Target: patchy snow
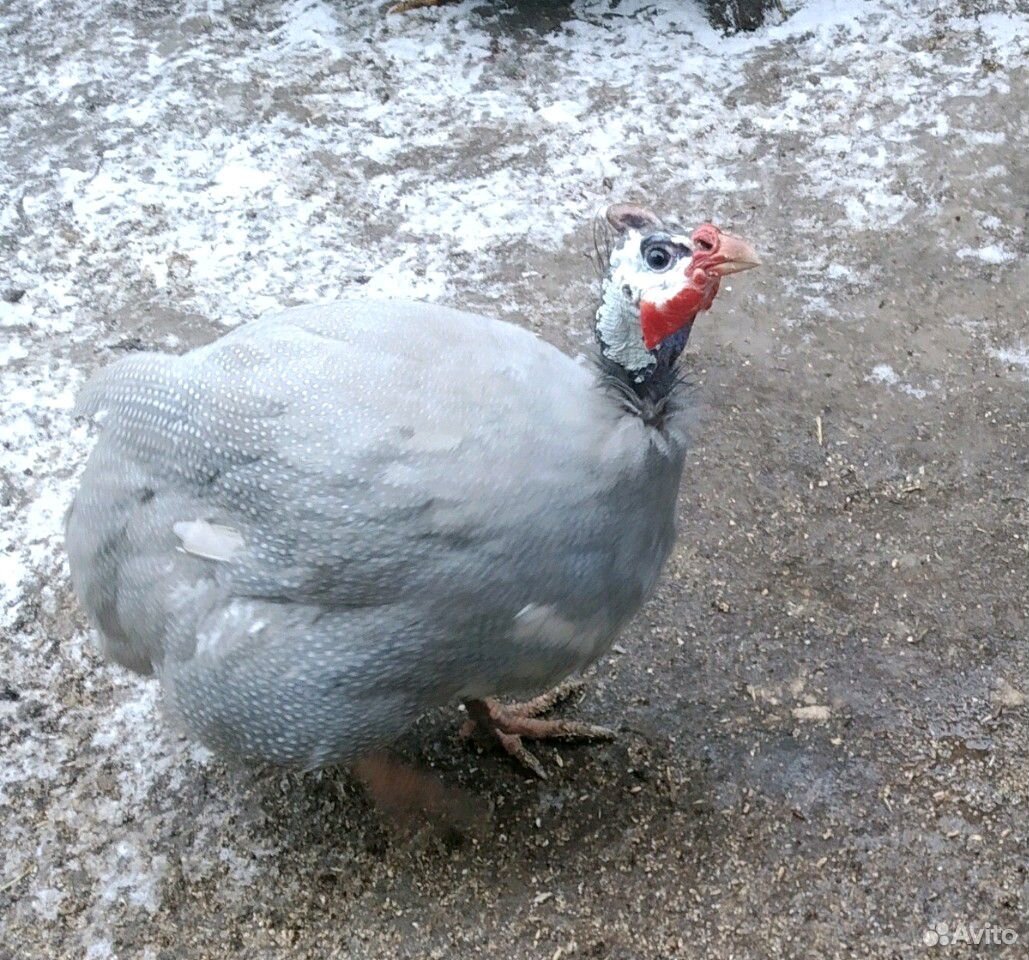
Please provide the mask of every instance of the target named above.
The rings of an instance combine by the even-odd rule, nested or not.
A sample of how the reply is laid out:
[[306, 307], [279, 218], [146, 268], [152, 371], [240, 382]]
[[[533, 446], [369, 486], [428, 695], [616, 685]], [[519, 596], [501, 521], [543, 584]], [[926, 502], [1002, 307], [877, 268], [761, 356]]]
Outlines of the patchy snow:
[[16, 360], [21, 359], [28, 355], [28, 352], [22, 343], [13, 339], [5, 343], [0, 343], [0, 366], [5, 366]]
[[1008, 263], [1016, 259], [1016, 254], [998, 243], [995, 243], [976, 248], [964, 247], [956, 251], [957, 256], [963, 258], [976, 258], [987, 264], [998, 265]]
[[988, 353], [1002, 363], [1019, 369], [1024, 377], [1029, 378], [1029, 347], [1023, 344], [1014, 347], [998, 348], [988, 348]]
[[875, 365], [865, 378], [866, 382], [879, 383], [895, 387], [901, 392], [916, 399], [922, 400], [929, 396], [930, 391], [924, 388], [917, 387], [902, 381], [900, 376], [891, 365], [884, 363]]
[[874, 366], [870, 374], [866, 379], [871, 382], [877, 382], [889, 385], [896, 385], [899, 381], [899, 376], [889, 364], [881, 363]]
[[[582, 223], [612, 198], [645, 198], [692, 221], [714, 218], [746, 232], [770, 255], [766, 283], [790, 281], [790, 311], [777, 320], [815, 338], [825, 322], [858, 323], [836, 310], [842, 288], [868, 289], [870, 312], [884, 282], [852, 241], [863, 233], [882, 240], [931, 231], [950, 199], [939, 185], [932, 152], [942, 137], [993, 181], [1009, 174], [995, 150], [1018, 130], [982, 128], [975, 102], [1010, 92], [1007, 76], [1029, 49], [1029, 18], [1013, 4], [978, 18], [927, 0], [815, 0], [787, 3], [790, 17], [753, 34], [725, 38], [683, 0], [575, 0], [565, 21], [513, 35], [500, 15], [469, 1], [405, 18], [384, 18], [374, 5], [292, 0], [256, 5], [248, 15], [217, 0], [142, 6], [9, 0], [0, 14], [0, 84], [8, 110], [0, 135], [0, 230], [6, 243], [3, 285], [27, 290], [18, 304], [0, 303], [0, 355], [5, 401], [0, 410], [0, 613], [5, 674], [22, 699], [3, 708], [14, 719], [0, 734], [0, 817], [9, 849], [0, 885], [31, 871], [17, 917], [48, 921], [56, 917], [74, 875], [97, 885], [92, 907], [76, 917], [88, 957], [118, 954], [106, 936], [110, 911], [144, 919], [158, 907], [169, 868], [125, 822], [147, 803], [155, 822], [168, 830], [175, 814], [161, 800], [177, 782], [197, 777], [210, 758], [165, 729], [153, 684], [101, 666], [69, 598], [60, 527], [91, 437], [69, 414], [83, 378], [138, 334], [148, 347], [181, 344], [187, 318], [203, 318], [209, 334], [283, 304], [333, 299], [352, 291], [489, 305], [491, 313], [518, 313], [507, 266], [532, 290], [544, 281], [549, 259], [565, 255]], [[958, 248], [956, 270], [973, 260], [1012, 270], [1019, 241], [1017, 223], [983, 212], [988, 241]], [[774, 268], [783, 237], [772, 232], [767, 212], [794, 204], [788, 240], [806, 254]], [[230, 883], [245, 891], [253, 864], [237, 850], [221, 850]], [[883, 362], [867, 378], [921, 398], [927, 395]], [[206, 798], [205, 831], [236, 815], [233, 797]], [[990, 351], [999, 361], [1029, 370], [1024, 346]], [[63, 809], [40, 819], [36, 807], [54, 790]]]

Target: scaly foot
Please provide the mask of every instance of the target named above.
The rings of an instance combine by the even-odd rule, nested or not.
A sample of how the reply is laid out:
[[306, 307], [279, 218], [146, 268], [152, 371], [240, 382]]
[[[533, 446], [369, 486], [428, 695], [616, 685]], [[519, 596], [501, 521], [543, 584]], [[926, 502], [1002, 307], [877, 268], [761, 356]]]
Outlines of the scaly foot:
[[463, 738], [469, 738], [477, 730], [497, 740], [505, 751], [541, 779], [547, 779], [547, 775], [539, 760], [524, 746], [522, 738], [539, 739], [613, 739], [615, 732], [604, 727], [573, 720], [544, 720], [538, 718], [560, 702], [581, 690], [584, 685], [582, 681], [574, 680], [565, 682], [545, 693], [526, 702], [506, 705], [492, 698], [467, 701], [465, 705], [469, 716], [458, 734]]

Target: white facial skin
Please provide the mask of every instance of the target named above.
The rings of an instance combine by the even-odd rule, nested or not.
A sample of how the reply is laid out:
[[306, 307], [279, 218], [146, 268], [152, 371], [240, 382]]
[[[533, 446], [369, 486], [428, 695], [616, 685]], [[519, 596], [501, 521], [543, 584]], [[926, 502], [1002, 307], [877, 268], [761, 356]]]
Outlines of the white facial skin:
[[[655, 362], [653, 354], [646, 349], [640, 324], [639, 307], [642, 300], [662, 305], [680, 292], [686, 284], [685, 267], [689, 260], [690, 238], [683, 234], [650, 234], [631, 229], [625, 232], [621, 244], [612, 251], [609, 274], [603, 281], [601, 305], [597, 313], [597, 330], [601, 339], [605, 356], [632, 372], [641, 374]], [[648, 237], [666, 237], [667, 242], [653, 240], [641, 251], [641, 244]]]

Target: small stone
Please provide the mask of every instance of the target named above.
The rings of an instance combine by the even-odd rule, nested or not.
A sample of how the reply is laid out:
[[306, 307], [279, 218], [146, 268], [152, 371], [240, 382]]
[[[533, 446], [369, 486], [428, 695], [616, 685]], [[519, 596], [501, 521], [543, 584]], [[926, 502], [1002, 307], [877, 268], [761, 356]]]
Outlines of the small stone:
[[1023, 706], [1026, 702], [1026, 695], [1021, 691], [1010, 684], [1007, 680], [1000, 678], [994, 688], [993, 693], [993, 702], [996, 707], [1006, 707], [1011, 708]]
[[793, 708], [792, 713], [797, 720], [812, 722], [825, 722], [829, 720], [831, 716], [831, 711], [829, 707], [825, 705], [810, 705]]

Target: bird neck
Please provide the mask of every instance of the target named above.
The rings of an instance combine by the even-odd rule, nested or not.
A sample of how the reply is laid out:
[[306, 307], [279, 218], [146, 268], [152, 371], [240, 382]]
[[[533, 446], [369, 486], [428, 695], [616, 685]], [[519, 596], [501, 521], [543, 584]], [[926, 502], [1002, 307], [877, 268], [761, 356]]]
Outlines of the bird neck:
[[631, 290], [606, 277], [603, 282], [602, 300], [596, 315], [596, 333], [600, 349], [600, 366], [604, 381], [616, 391], [622, 401], [628, 401], [645, 420], [662, 420], [672, 395], [680, 381], [677, 371], [677, 361], [687, 343], [692, 326], [692, 321], [665, 339], [653, 350], [647, 350], [642, 337], [638, 304], [631, 295]]
[[657, 359], [645, 346], [640, 325], [639, 304], [633, 296], [631, 288], [620, 284], [609, 275], [603, 279], [601, 302], [596, 314], [595, 329], [601, 352], [605, 359], [621, 367], [632, 377], [641, 380], [645, 377], [646, 371], [655, 365]]

